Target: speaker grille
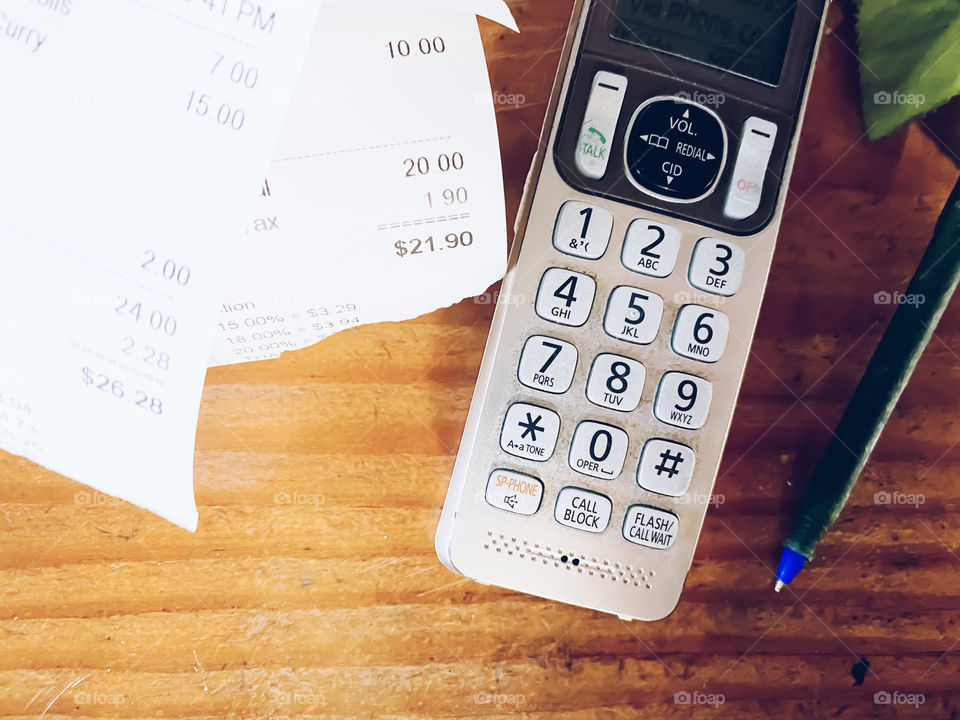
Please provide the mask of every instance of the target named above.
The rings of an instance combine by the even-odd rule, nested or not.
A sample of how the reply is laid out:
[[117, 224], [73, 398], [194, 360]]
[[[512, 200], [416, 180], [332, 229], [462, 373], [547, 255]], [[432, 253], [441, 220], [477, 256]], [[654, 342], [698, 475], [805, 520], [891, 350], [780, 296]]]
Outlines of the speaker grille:
[[637, 566], [578, 552], [574, 547], [560, 547], [518, 536], [502, 534], [492, 530], [487, 530], [487, 537], [483, 543], [483, 549], [501, 557], [519, 562], [536, 563], [554, 567], [559, 570], [578, 574], [587, 579], [617, 582], [645, 589], [651, 589], [655, 571]]

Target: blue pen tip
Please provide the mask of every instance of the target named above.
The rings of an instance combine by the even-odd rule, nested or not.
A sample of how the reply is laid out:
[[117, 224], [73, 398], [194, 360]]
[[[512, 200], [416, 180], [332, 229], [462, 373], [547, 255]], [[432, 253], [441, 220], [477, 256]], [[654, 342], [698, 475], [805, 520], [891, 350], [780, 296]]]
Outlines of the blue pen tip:
[[801, 554], [788, 547], [785, 546], [781, 555], [777, 570], [775, 590], [779, 592], [782, 587], [790, 583], [806, 563], [806, 558]]

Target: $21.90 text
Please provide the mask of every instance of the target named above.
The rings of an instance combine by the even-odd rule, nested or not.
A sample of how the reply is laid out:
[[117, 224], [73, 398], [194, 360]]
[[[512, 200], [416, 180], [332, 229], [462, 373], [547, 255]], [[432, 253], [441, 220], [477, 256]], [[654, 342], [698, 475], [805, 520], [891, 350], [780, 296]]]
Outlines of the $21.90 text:
[[453, 249], [469, 247], [474, 243], [473, 234], [469, 231], [464, 231], [460, 233], [449, 233], [443, 238], [443, 242], [435, 242], [434, 237], [429, 235], [426, 239], [415, 238], [407, 241], [399, 240], [394, 243], [395, 254], [400, 257], [437, 252], [447, 249]]

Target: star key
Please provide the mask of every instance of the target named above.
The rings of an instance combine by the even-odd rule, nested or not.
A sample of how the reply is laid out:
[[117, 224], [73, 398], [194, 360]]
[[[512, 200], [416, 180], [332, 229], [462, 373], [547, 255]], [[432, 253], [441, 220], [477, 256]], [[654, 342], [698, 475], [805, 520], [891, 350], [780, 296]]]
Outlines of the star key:
[[524, 430], [523, 431], [520, 438], [526, 438], [529, 433], [531, 441], [536, 442], [537, 438], [535, 433], [540, 432], [544, 432], [544, 427], [539, 424], [543, 420], [543, 415], [538, 415], [534, 421], [531, 412], [526, 412], [526, 422], [520, 421], [517, 425]]

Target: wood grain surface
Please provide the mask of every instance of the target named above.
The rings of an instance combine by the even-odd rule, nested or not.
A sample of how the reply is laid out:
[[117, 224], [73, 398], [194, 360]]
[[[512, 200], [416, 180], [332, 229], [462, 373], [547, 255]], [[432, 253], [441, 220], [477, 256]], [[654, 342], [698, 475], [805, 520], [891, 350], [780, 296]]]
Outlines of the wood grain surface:
[[[213, 369], [208, 374], [196, 445], [196, 483], [201, 525], [192, 535], [127, 504], [114, 501], [15, 457], [0, 454], [0, 717], [244, 718], [269, 717], [482, 718], [955, 718], [960, 716], [960, 531], [956, 519], [960, 463], [960, 306], [949, 309], [840, 521], [792, 592], [773, 594], [771, 572], [798, 490], [824, 446], [894, 306], [875, 302], [875, 293], [903, 291], [958, 171], [950, 158], [916, 125], [876, 143], [867, 143], [858, 107], [856, 43], [848, 8], [832, 6], [769, 287], [710, 513], [680, 605], [666, 621], [644, 625], [474, 583], [446, 572], [434, 556], [432, 541], [493, 309], [483, 297], [408, 322], [356, 328], [275, 361]], [[511, 225], [538, 134], [569, 12], [569, 0], [514, 0], [521, 35], [481, 22], [494, 89], [518, 101], [497, 107]], [[870, 661], [859, 686], [851, 670], [861, 657]]]

